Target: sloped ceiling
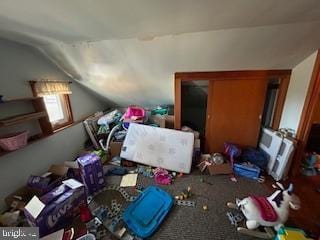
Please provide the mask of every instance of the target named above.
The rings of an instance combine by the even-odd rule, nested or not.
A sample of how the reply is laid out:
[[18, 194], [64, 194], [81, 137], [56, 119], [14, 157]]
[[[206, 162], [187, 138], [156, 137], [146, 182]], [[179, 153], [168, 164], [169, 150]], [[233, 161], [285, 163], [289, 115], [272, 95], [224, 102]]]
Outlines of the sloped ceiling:
[[117, 105], [124, 106], [131, 104], [152, 105], [173, 103], [173, 73], [180, 71], [205, 71], [255, 69], [284, 69], [291, 68], [320, 47], [320, 0], [314, 0], [240, 0], [123, 0], [79, 0], [75, 1], [53, 0], [26, 0], [22, 6], [11, 0], [0, 0], [0, 36], [33, 46], [39, 49], [65, 72], [81, 83]]

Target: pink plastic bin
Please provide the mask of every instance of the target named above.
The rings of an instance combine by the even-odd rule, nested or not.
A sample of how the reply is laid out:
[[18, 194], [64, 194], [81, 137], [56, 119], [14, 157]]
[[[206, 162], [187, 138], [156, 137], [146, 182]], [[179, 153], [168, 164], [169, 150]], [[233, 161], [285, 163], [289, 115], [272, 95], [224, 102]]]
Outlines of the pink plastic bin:
[[124, 115], [124, 119], [139, 120], [144, 119], [145, 117], [145, 110], [143, 108], [134, 106], [129, 106], [126, 111]]
[[18, 149], [26, 145], [27, 143], [28, 135], [28, 131], [22, 131], [24, 132], [20, 132], [8, 134], [0, 137], [0, 147], [5, 151], [13, 151]]

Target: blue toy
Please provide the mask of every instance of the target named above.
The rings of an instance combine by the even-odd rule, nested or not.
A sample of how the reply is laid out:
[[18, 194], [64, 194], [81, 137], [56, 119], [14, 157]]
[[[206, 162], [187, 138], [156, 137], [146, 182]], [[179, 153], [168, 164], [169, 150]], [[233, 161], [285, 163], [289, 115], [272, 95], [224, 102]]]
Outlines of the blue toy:
[[163, 190], [159, 188], [154, 186], [150, 186], [142, 192], [136, 200], [128, 206], [123, 215], [123, 219], [126, 224], [131, 231], [137, 236], [142, 238], [146, 238], [152, 235], [160, 225], [172, 207], [174, 202], [172, 197], [168, 193]]

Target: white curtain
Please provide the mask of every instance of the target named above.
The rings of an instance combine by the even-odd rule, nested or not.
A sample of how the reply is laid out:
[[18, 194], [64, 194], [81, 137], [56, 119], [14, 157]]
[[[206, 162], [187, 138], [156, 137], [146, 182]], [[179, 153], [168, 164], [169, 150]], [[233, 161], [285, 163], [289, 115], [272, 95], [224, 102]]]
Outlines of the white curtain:
[[35, 81], [34, 84], [34, 89], [38, 96], [50, 95], [61, 94], [71, 94], [72, 92], [70, 88], [70, 82], [57, 81], [41, 80], [39, 81]]

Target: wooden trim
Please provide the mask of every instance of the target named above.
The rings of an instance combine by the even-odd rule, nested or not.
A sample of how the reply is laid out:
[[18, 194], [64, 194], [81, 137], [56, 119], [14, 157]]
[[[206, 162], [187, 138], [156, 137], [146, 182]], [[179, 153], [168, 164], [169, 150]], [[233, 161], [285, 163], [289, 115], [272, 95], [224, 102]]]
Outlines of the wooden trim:
[[87, 115], [87, 116], [77, 120], [70, 124], [61, 128], [60, 128], [49, 134], [41, 134], [34, 136], [32, 136], [30, 140], [30, 137], [27, 145], [14, 151], [1, 151], [0, 149], [0, 158], [5, 155], [13, 153], [20, 150], [21, 149], [28, 147], [30, 145], [34, 144], [34, 143], [42, 140], [62, 131], [66, 129], [74, 126], [82, 122], [86, 119], [92, 116], [94, 116], [94, 114], [89, 114], [91, 115]]
[[179, 72], [175, 73], [175, 78], [178, 78], [184, 81], [193, 81], [197, 79], [202, 80], [207, 80], [221, 78], [240, 78], [238, 77], [244, 78], [248, 78], [255, 77], [253, 78], [267, 77], [265, 76], [271, 77], [273, 76], [278, 77], [283, 76], [287, 76], [291, 74], [291, 70], [245, 70], [241, 71], [227, 71], [205, 72]]
[[175, 78], [174, 85], [175, 96], [174, 109], [174, 128], [176, 129], [180, 129], [181, 127], [181, 79], [179, 78]]
[[301, 165], [301, 161], [304, 159], [305, 149], [312, 123], [312, 120], [315, 108], [318, 101], [319, 96], [320, 92], [320, 53], [318, 49], [318, 51], [311, 78], [301, 115], [296, 137], [298, 142], [297, 145], [296, 152], [293, 158], [293, 163], [290, 175], [293, 177], [298, 175]]
[[175, 73], [174, 86], [174, 96], [175, 100], [174, 105], [174, 129], [181, 129], [181, 85], [183, 81], [209, 80], [217, 80], [230, 79], [230, 78], [234, 79], [263, 78], [280, 77], [281, 79], [278, 98], [277, 102], [277, 106], [275, 111], [275, 115], [273, 123], [273, 128], [276, 129], [279, 127], [281, 117], [290, 78], [291, 70], [245, 70], [243, 71], [228, 71], [206, 72], [179, 72]]
[[67, 121], [62, 123], [53, 124], [52, 123], [54, 132], [58, 131], [59, 129], [63, 129], [68, 126], [73, 124], [74, 121], [73, 114], [72, 112], [70, 99], [68, 94], [63, 94], [61, 99], [65, 102], [63, 102], [67, 116]]
[[210, 93], [213, 91], [214, 83], [214, 81], [209, 81], [208, 91], [207, 104], [206, 116], [205, 133], [205, 140], [204, 144], [205, 148], [204, 148], [207, 153], [209, 152], [209, 143], [208, 139], [210, 139], [210, 137], [209, 133], [211, 132], [210, 127], [209, 120], [211, 116], [212, 104], [212, 100], [211, 102], [212, 97]]
[[[278, 130], [279, 127], [282, 114], [287, 93], [288, 88], [290, 80], [290, 73], [289, 75], [281, 77], [280, 80], [280, 84], [278, 92], [278, 97], [277, 95], [275, 110], [272, 125], [272, 129], [277, 130]], [[291, 74], [291, 71], [290, 72]]]
[[[49, 131], [50, 132], [59, 130], [60, 128], [63, 129], [68, 126], [72, 124], [73, 124], [74, 120], [71, 105], [70, 99], [68, 94], [63, 94], [63, 99], [66, 110], [68, 120], [67, 121], [62, 123], [63, 124], [54, 124], [50, 123], [49, 118], [47, 120], [48, 122], [51, 126], [51, 130], [47, 130], [49, 129], [48, 126], [43, 127], [44, 130], [45, 128], [45, 132]], [[37, 91], [36, 93], [35, 87], [35, 83], [38, 81], [29, 81], [30, 86], [34, 97], [38, 98]], [[48, 125], [47, 123], [43, 122], [42, 125]], [[42, 100], [44, 107], [44, 109], [46, 109], [43, 100]], [[71, 83], [73, 82], [68, 82]]]

